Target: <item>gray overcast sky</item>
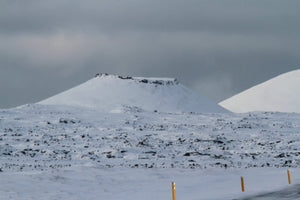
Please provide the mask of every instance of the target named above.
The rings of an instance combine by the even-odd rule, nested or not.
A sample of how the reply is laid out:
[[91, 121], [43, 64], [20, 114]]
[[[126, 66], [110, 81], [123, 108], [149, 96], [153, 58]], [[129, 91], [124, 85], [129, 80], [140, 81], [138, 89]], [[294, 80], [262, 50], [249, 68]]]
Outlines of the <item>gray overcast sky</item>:
[[300, 0], [283, 1], [279, 0], [250, 0], [246, 1], [234, 0], [83, 0], [0, 0], [0, 109], [39, 101], [83, 82], [91, 78], [97, 73], [108, 73], [135, 76], [166, 77], [176, 77], [182, 83], [201, 94], [217, 102], [229, 97], [241, 91], [284, 72], [300, 68]]

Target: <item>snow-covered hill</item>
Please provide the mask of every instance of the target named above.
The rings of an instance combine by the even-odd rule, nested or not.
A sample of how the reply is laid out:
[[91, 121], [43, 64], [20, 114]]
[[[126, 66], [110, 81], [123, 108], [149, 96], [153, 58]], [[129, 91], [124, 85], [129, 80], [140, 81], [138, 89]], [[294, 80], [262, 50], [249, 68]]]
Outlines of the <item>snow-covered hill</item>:
[[120, 112], [129, 107], [134, 107], [137, 109], [152, 111], [156, 110], [166, 112], [178, 112], [182, 111], [187, 112], [217, 113], [229, 111], [216, 104], [200, 96], [179, 83], [176, 79], [164, 78], [152, 78], [130, 77], [124, 77], [112, 75], [101, 74], [90, 80], [78, 86], [45, 100], [40, 102], [40, 104], [57, 105], [65, 105], [87, 107], [107, 112]]
[[241, 113], [245, 112], [258, 111], [268, 111], [291, 112], [295, 112], [300, 113], [300, 70], [295, 70], [278, 76], [265, 82], [255, 86], [249, 89], [234, 96], [219, 103], [218, 104], [231, 111]]

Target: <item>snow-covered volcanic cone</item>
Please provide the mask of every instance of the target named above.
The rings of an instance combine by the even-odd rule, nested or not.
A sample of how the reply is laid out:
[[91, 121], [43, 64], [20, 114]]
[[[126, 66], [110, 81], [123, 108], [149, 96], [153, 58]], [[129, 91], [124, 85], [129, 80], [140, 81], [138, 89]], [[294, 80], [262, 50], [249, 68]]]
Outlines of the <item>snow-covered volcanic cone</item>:
[[242, 112], [261, 111], [268, 111], [291, 112], [295, 112], [300, 113], [300, 70], [296, 70], [286, 73], [285, 73], [253, 87], [232, 97], [221, 102], [218, 104], [231, 111], [242, 113]]
[[130, 108], [141, 109], [150, 111], [177, 112], [192, 112], [213, 113], [228, 112], [228, 111], [216, 104], [198, 95], [181, 84], [176, 79], [162, 78], [123, 77], [112, 75], [102, 74], [78, 86], [54, 96], [40, 102], [40, 104], [55, 105], [65, 105], [87, 107], [93, 108], [107, 112], [122, 112], [123, 109]]

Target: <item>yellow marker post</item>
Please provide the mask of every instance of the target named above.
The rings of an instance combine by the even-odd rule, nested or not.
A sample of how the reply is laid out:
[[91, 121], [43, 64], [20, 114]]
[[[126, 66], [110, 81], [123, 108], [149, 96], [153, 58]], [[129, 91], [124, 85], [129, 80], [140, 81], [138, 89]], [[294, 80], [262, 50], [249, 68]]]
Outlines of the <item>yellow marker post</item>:
[[173, 200], [176, 200], [176, 193], [175, 182], [172, 182], [172, 194]]
[[291, 180], [290, 171], [288, 170], [287, 169], [288, 179], [289, 184], [291, 184]]
[[241, 177], [241, 188], [243, 193], [245, 190], [244, 183], [244, 179], [245, 178]]

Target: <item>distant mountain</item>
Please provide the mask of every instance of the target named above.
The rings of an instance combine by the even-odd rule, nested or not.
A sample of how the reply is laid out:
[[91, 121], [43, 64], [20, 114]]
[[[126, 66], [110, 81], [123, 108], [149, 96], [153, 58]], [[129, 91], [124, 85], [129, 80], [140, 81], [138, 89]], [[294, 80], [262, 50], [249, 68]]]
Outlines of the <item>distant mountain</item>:
[[268, 111], [291, 112], [295, 112], [300, 113], [300, 70], [295, 70], [278, 76], [267, 81], [263, 83], [257, 85], [249, 89], [234, 96], [219, 103], [223, 107], [233, 112], [244, 113], [242, 112], [261, 111]]
[[54, 96], [40, 102], [38, 104], [57, 105], [65, 105], [85, 107], [93, 108], [107, 112], [121, 112], [125, 109], [139, 109], [151, 111], [174, 112], [195, 112], [212, 113], [229, 112], [217, 104], [216, 104], [200, 96], [179, 83], [176, 79], [166, 78], [154, 78], [132, 77], [125, 77], [113, 75], [99, 74], [92, 79], [80, 85]]

